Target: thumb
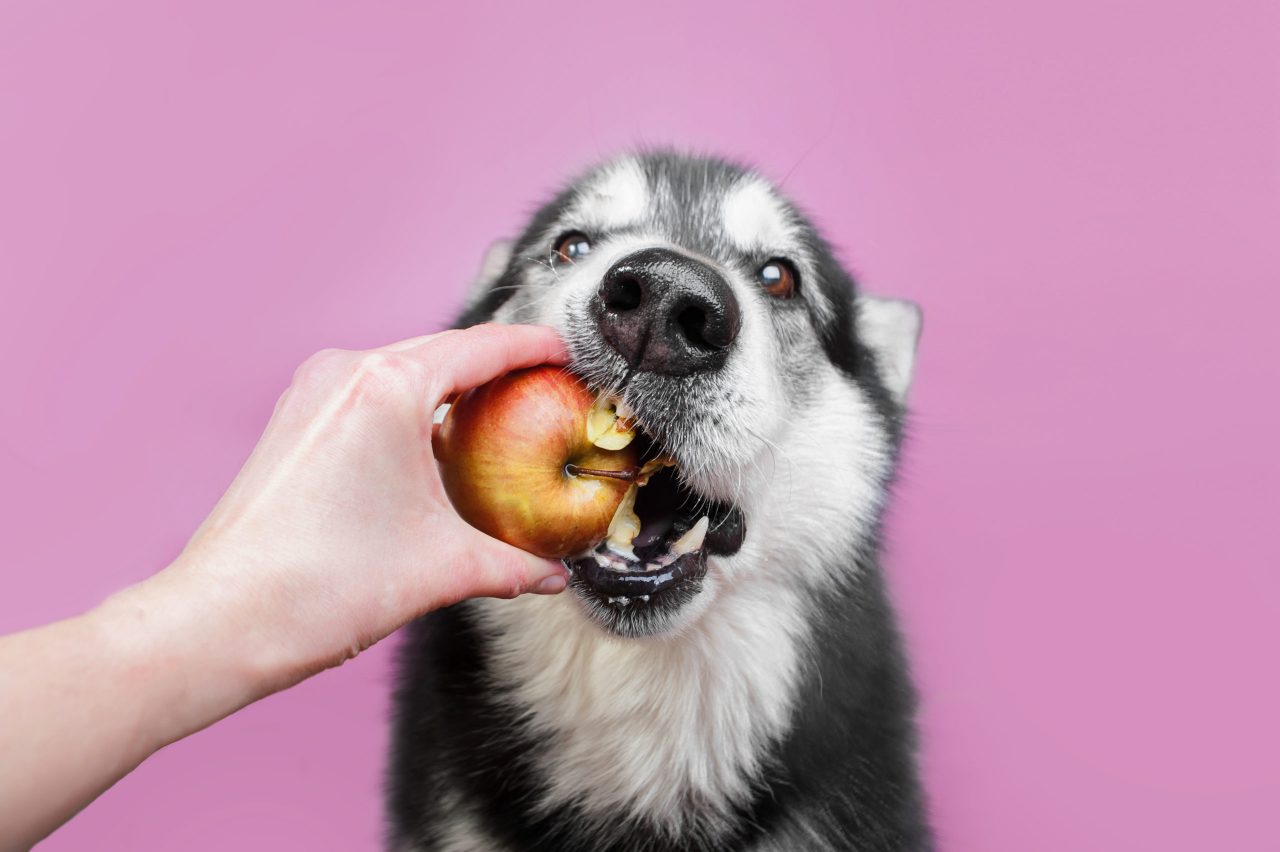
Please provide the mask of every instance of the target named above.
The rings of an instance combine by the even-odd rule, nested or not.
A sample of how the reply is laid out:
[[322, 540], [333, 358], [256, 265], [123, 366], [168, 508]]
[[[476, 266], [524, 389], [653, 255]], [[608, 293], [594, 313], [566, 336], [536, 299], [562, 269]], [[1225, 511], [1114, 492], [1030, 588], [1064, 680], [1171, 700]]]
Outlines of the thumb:
[[513, 598], [525, 593], [554, 594], [561, 592], [567, 586], [568, 572], [562, 562], [538, 557], [468, 527], [459, 545], [461, 567], [456, 588], [456, 599], [475, 597]]

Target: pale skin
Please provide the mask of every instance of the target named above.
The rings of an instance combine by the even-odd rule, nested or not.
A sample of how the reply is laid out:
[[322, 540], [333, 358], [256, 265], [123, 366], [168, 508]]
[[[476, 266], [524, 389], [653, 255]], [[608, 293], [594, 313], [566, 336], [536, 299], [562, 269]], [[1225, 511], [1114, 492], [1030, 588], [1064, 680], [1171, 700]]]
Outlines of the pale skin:
[[431, 451], [432, 412], [451, 395], [521, 367], [565, 361], [563, 345], [550, 329], [531, 326], [478, 326], [359, 352], [326, 349], [300, 366], [245, 466], [176, 560], [148, 580], [118, 592], [84, 615], [0, 639], [0, 851], [29, 849], [154, 752], [259, 699], [349, 659], [422, 613], [471, 597], [561, 592], [567, 580], [561, 563], [539, 559], [476, 531], [457, 516], [445, 496]]

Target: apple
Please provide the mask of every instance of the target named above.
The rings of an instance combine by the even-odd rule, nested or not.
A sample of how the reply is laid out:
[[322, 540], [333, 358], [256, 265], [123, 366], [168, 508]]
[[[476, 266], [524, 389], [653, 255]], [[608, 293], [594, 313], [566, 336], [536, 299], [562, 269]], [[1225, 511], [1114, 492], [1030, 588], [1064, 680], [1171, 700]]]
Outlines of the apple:
[[628, 496], [631, 502], [642, 475], [634, 444], [634, 418], [620, 401], [592, 393], [579, 378], [558, 367], [545, 366], [512, 372], [461, 395], [449, 408], [432, 441], [446, 493], [463, 519], [487, 534], [544, 558], [564, 558], [586, 551], [607, 538], [613, 518]]

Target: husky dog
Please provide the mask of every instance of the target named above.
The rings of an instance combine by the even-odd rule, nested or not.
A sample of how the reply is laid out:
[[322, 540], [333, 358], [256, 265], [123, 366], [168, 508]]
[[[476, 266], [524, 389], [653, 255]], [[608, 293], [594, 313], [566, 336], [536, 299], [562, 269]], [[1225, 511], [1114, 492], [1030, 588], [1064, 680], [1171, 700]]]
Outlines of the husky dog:
[[613, 160], [584, 174], [534, 215], [522, 237], [491, 249], [460, 325], [488, 322], [550, 324], [565, 339], [575, 372], [596, 388], [617, 394], [633, 409], [649, 451], [673, 456], [677, 464], [641, 490], [636, 509], [643, 526], [629, 557], [601, 548], [566, 561], [572, 578], [564, 595], [468, 601], [414, 622], [402, 649], [389, 775], [389, 845], [395, 850], [510, 850], [660, 852], [667, 850], [919, 850], [931, 846], [914, 759], [913, 694], [878, 560], [880, 519], [893, 473], [921, 319], [914, 304], [862, 295], [799, 210], [758, 174], [719, 159], [652, 152]]

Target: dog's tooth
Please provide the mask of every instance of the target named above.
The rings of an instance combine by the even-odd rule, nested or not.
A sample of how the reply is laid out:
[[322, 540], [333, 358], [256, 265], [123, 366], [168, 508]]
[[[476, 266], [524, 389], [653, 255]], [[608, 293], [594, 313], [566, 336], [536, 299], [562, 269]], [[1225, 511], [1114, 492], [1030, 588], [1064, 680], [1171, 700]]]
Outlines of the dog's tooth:
[[639, 598], [643, 603], [648, 603], [650, 599], [650, 595], [643, 595]]
[[702, 547], [709, 525], [709, 516], [703, 516], [685, 533], [671, 545], [670, 551], [679, 557], [698, 550]]
[[636, 559], [631, 543], [639, 533], [641, 526], [640, 520], [634, 510], [637, 491], [637, 486], [633, 484], [628, 489], [611, 520], [606, 541], [607, 548], [614, 553], [632, 560]]
[[625, 563], [607, 550], [598, 550], [591, 553], [594, 560], [598, 566], [614, 572], [626, 571]]

